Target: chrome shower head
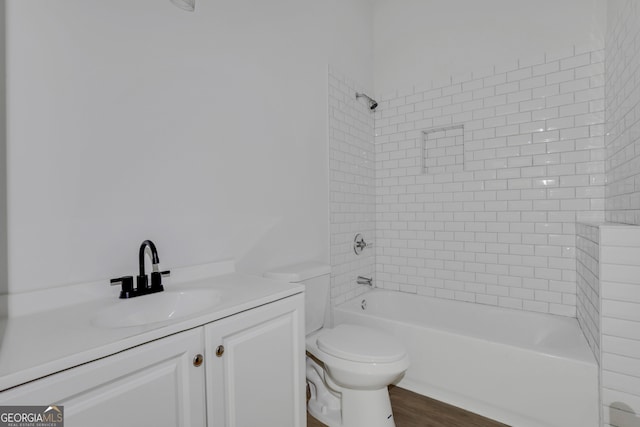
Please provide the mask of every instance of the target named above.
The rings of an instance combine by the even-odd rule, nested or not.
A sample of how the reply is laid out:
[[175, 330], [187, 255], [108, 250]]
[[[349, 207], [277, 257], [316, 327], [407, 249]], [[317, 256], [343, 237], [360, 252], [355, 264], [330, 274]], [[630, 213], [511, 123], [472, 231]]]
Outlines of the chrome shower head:
[[173, 4], [182, 9], [186, 11], [193, 12], [194, 12], [195, 8], [195, 0], [170, 0]]
[[369, 103], [369, 107], [371, 111], [376, 111], [374, 110], [378, 107], [378, 103], [373, 99], [367, 95], [363, 93], [356, 93], [356, 99], [363, 97], [367, 99]]

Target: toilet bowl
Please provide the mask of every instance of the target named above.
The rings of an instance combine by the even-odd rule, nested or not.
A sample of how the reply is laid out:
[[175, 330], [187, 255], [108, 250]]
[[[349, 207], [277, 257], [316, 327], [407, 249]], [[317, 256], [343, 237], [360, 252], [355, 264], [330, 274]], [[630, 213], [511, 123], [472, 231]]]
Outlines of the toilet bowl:
[[[341, 324], [332, 329], [323, 329], [307, 337], [306, 344], [307, 351], [311, 354], [307, 361], [307, 377], [315, 390], [311, 395], [308, 406], [311, 415], [331, 427], [395, 427], [387, 386], [396, 380], [405, 372], [409, 365], [408, 357], [403, 346], [391, 336], [361, 326]], [[314, 359], [323, 363], [317, 363]]]
[[409, 366], [409, 360], [404, 346], [391, 335], [362, 326], [343, 324], [331, 328], [325, 327], [329, 308], [330, 266], [316, 263], [305, 263], [279, 269], [265, 274], [269, 278], [304, 284], [305, 288], [305, 308], [306, 348], [307, 352], [306, 373], [311, 397], [308, 402], [308, 410], [311, 415], [330, 427], [395, 427], [387, 386], [400, 378]]
[[385, 387], [398, 378], [408, 367], [408, 357], [403, 345], [393, 337], [385, 333], [378, 332], [372, 329], [356, 325], [341, 324], [332, 329], [323, 329], [307, 337], [306, 346], [308, 352], [324, 363], [332, 378], [338, 386], [354, 389], [370, 390]]

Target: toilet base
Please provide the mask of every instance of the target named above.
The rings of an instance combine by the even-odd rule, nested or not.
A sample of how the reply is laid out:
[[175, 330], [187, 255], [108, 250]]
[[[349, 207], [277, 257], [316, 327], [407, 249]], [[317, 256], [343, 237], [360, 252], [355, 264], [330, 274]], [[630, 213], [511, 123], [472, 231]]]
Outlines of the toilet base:
[[309, 400], [307, 408], [309, 414], [319, 421], [326, 425], [330, 427], [342, 427], [341, 415], [340, 410], [331, 410], [321, 403], [323, 402]]
[[340, 387], [335, 384], [323, 368], [308, 356], [306, 373], [311, 395], [307, 405], [308, 411], [313, 417], [330, 427], [395, 427], [390, 400], [387, 387], [374, 390], [353, 390]]
[[326, 385], [324, 379], [325, 372], [323, 368], [307, 355], [306, 360], [306, 377], [310, 392], [310, 398], [307, 405], [308, 412], [315, 418], [330, 427], [342, 427], [340, 394], [329, 389]]
[[376, 390], [343, 390], [342, 395], [342, 427], [395, 427], [395, 422], [393, 416], [390, 400], [387, 387]]

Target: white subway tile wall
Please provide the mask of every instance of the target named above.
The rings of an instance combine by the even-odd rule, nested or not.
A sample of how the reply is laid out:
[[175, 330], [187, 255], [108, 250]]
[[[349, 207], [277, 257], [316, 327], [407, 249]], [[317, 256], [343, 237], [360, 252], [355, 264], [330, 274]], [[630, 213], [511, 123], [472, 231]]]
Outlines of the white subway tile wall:
[[[376, 283], [384, 288], [445, 298], [569, 316], [576, 316], [576, 279], [575, 236], [577, 220], [598, 222], [604, 220], [604, 67], [602, 50], [572, 48], [563, 55], [547, 55], [545, 61], [524, 62], [454, 77], [444, 82], [436, 82], [389, 94], [381, 99], [375, 122], [376, 178]], [[423, 130], [464, 124], [463, 168], [459, 171], [422, 174], [421, 144]]]
[[599, 228], [597, 224], [578, 223], [576, 227], [577, 293], [577, 320], [597, 361], [600, 362], [600, 294], [599, 271]]
[[[601, 392], [604, 426], [627, 427], [640, 426], [640, 227], [607, 227], [601, 227], [600, 236], [601, 350]], [[640, 6], [636, 0], [621, 0], [607, 2], [608, 24], [605, 44], [606, 70], [605, 74], [606, 98], [606, 156], [605, 160], [606, 176], [606, 219], [612, 222], [640, 225], [640, 81], [639, 77], [640, 57]]]
[[353, 249], [353, 244], [356, 233], [361, 233], [366, 242], [373, 245], [375, 240], [375, 214], [374, 147], [373, 142], [374, 116], [364, 99], [356, 100], [355, 92], [362, 92], [362, 88], [335, 70], [330, 69], [328, 94], [329, 100], [329, 110], [330, 224], [331, 292], [332, 305], [341, 303], [366, 291], [367, 287], [356, 283], [357, 276], [373, 277], [374, 273], [375, 254], [373, 248], [365, 248], [361, 255], [356, 255]]
[[423, 165], [422, 174], [433, 174], [449, 172], [462, 172], [464, 163], [463, 151], [464, 145], [464, 129], [463, 125], [454, 126], [439, 128], [433, 128], [422, 133], [422, 142], [421, 153]]
[[636, 427], [640, 425], [640, 226], [607, 225], [600, 226], [600, 276], [601, 298], [601, 395], [603, 406], [603, 426], [628, 427]]
[[606, 215], [607, 221], [640, 225], [640, 84], [638, 77], [640, 62], [640, 5], [638, 1], [629, 0], [609, 3], [608, 13], [613, 15], [609, 22], [606, 43], [606, 109], [607, 113], [606, 128]]

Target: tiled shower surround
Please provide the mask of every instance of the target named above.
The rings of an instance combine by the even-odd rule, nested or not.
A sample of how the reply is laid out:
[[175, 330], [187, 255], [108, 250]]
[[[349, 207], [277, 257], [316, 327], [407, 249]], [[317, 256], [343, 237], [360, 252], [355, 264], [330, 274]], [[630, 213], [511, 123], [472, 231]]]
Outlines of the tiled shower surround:
[[577, 272], [577, 319], [592, 350], [597, 361], [600, 361], [600, 308], [599, 257], [600, 249], [599, 242], [600, 232], [597, 224], [577, 223], [576, 248]]
[[[485, 70], [479, 70], [380, 96], [374, 123], [367, 107], [353, 102], [356, 84], [330, 72], [331, 246], [333, 271], [332, 301], [339, 302], [366, 290], [354, 283], [356, 275], [375, 273], [376, 286], [395, 290], [576, 317], [601, 368], [602, 426], [640, 427], [640, 228], [601, 222], [640, 224], [640, 2], [634, 0], [607, 1], [608, 24], [605, 46], [578, 47]], [[352, 237], [358, 231], [375, 237], [375, 263], [370, 250], [360, 259], [351, 252]], [[375, 125], [375, 138], [366, 127]], [[375, 168], [370, 166], [375, 151]]]
[[601, 311], [600, 315], [601, 341], [600, 374], [603, 426], [635, 427], [640, 425], [640, 227], [620, 224], [603, 224], [599, 226], [600, 235], [599, 270]]
[[638, 77], [640, 62], [640, 6], [637, 1], [627, 1], [611, 2], [608, 12], [611, 16], [608, 25], [606, 45], [607, 70], [606, 89], [607, 132], [606, 141], [606, 168], [607, 174], [606, 197], [606, 220], [612, 222], [640, 225], [640, 84]]
[[[576, 279], [575, 236], [577, 220], [601, 221], [604, 217], [604, 56], [602, 50], [572, 48], [564, 52], [454, 77], [449, 80], [416, 87], [381, 99], [376, 118], [376, 280], [378, 286], [408, 292], [499, 306], [571, 316], [576, 316]], [[447, 129], [463, 124], [463, 146], [446, 136]], [[443, 141], [440, 152], [428, 137], [440, 130]], [[462, 150], [462, 156], [450, 156], [447, 148]], [[424, 158], [423, 134], [429, 158]]]
[[375, 254], [372, 248], [366, 248], [360, 255], [356, 255], [353, 249], [354, 236], [358, 233], [362, 234], [366, 242], [373, 244], [375, 237], [374, 148], [373, 141], [374, 117], [364, 100], [356, 100], [355, 94], [363, 89], [336, 71], [329, 69], [329, 130], [330, 206], [331, 293], [332, 303], [340, 303], [365, 291], [365, 287], [356, 284], [357, 276], [373, 277]]
[[635, 427], [640, 425], [640, 419], [637, 415], [640, 410], [640, 227], [631, 225], [606, 223], [596, 224], [586, 224], [578, 223], [577, 228], [578, 295], [577, 316], [579, 323], [600, 367], [600, 390], [602, 405], [602, 425], [606, 427]]
[[[607, 236], [613, 236], [615, 241], [607, 251], [601, 248], [600, 270], [602, 339], [601, 346], [601, 392], [604, 426], [627, 427], [640, 426], [640, 249], [640, 227], [628, 227], [615, 229], [601, 229], [601, 246], [605, 247]], [[640, 225], [640, 6], [638, 0], [608, 1], [607, 35], [605, 44], [606, 62], [606, 160], [605, 164], [607, 177], [606, 192], [606, 217], [608, 221]]]
[[[576, 317], [600, 367], [602, 426], [640, 427], [640, 228], [602, 222], [640, 225], [640, 4], [637, 0], [607, 1], [608, 24], [605, 46], [578, 47], [486, 70], [479, 70], [380, 96], [374, 123], [366, 105], [355, 103], [356, 84], [330, 71], [329, 88], [331, 187], [331, 246], [333, 303], [340, 302], [367, 290], [355, 283], [356, 276], [374, 274], [376, 286], [407, 292]], [[369, 249], [359, 258], [352, 251], [352, 238], [359, 231], [375, 244], [375, 258]]]

